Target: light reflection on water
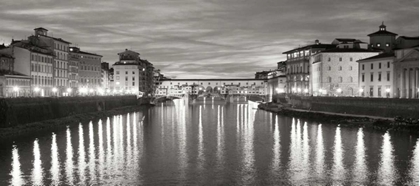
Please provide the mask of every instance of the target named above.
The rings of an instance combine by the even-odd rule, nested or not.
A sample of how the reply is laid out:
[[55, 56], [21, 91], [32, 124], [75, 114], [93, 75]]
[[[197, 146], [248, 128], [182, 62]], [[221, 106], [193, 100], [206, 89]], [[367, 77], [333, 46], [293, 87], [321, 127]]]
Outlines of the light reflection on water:
[[0, 185], [87, 185], [91, 184], [104, 185], [174, 185], [199, 185], [203, 184], [220, 185], [278, 185], [282, 183], [296, 185], [327, 185], [342, 184], [365, 185], [374, 184], [395, 185], [399, 184], [414, 185], [418, 184], [419, 162], [419, 142], [417, 138], [388, 132], [384, 133], [360, 128], [347, 128], [334, 125], [314, 123], [296, 118], [287, 118], [255, 109], [256, 104], [242, 104], [220, 105], [213, 100], [208, 102], [211, 106], [200, 105], [190, 106], [182, 100], [175, 100], [173, 104], [163, 104], [144, 111], [116, 116], [77, 125], [48, 135], [11, 144], [8, 152], [0, 155], [0, 173]]

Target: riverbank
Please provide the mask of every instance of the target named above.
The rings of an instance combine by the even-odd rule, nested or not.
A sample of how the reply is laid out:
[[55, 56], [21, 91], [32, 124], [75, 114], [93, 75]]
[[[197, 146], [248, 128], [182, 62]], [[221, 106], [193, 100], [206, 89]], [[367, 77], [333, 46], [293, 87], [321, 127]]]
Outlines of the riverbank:
[[373, 116], [364, 115], [360, 115], [341, 113], [325, 112], [309, 110], [292, 108], [287, 105], [278, 104], [272, 103], [259, 104], [258, 108], [267, 111], [290, 117], [295, 117], [307, 119], [318, 122], [330, 124], [339, 124], [343, 126], [354, 127], [363, 127], [370, 128], [383, 131], [389, 130], [394, 131], [398, 131], [409, 132], [410, 134], [419, 135], [419, 126], [418, 119], [406, 118], [398, 117], [392, 118]]
[[92, 112], [80, 114], [77, 114], [61, 118], [54, 119], [37, 122], [29, 123], [28, 124], [5, 128], [0, 128], [0, 143], [13, 141], [22, 138], [30, 137], [36, 135], [40, 135], [53, 132], [58, 131], [65, 129], [69, 126], [76, 125], [94, 120], [104, 119], [110, 116], [131, 112], [138, 111], [145, 108], [152, 107], [148, 104], [142, 104], [144, 105], [126, 106], [104, 111]]

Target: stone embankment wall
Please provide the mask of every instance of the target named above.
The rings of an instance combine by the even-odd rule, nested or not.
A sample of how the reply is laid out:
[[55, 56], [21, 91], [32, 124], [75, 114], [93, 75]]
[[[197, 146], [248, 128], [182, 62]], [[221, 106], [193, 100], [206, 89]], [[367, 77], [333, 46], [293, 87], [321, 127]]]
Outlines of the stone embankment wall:
[[289, 98], [289, 102], [293, 107], [297, 108], [310, 109], [316, 111], [321, 111], [352, 114], [365, 115], [385, 117], [392, 118], [399, 116], [409, 118], [419, 118], [419, 99], [409, 99], [387, 98], [369, 98], [347, 97], [303, 97], [293, 96]]
[[120, 107], [137, 105], [145, 100], [137, 100], [135, 96], [99, 96], [97, 97], [63, 97], [55, 98], [51, 97], [47, 98], [0, 98], [0, 126], [1, 128], [14, 126], [34, 122], [64, 117], [76, 114], [108, 110]]

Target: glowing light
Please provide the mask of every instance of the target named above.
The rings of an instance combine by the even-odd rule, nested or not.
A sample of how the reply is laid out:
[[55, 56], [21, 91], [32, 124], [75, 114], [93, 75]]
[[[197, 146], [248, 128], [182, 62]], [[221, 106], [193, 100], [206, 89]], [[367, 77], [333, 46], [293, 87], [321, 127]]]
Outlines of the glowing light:
[[359, 92], [362, 93], [363, 91], [362, 87], [361, 89], [360, 87]]
[[52, 90], [54, 93], [58, 91], [57, 88], [53, 87], [55, 88], [52, 88]]
[[106, 92], [109, 93], [112, 91], [108, 89], [107, 88]]
[[95, 90], [91, 89], [88, 91], [92, 93], [92, 92]]
[[39, 87], [35, 87], [34, 90], [35, 92], [39, 92], [40, 90], [40, 88]]
[[295, 92], [296, 90], [295, 86], [294, 88], [293, 86], [292, 91]]
[[302, 91], [301, 88], [296, 89], [299, 91], [297, 92], [301, 92]]
[[304, 89], [304, 92], [307, 93], [308, 93], [308, 89]]
[[118, 85], [121, 83], [117, 82], [115, 83]]
[[17, 91], [15, 92], [19, 91], [19, 87], [15, 86], [14, 88], [13, 86], [13, 91]]
[[340, 89], [339, 87], [337, 90], [338, 93], [341, 93], [342, 91], [341, 87]]
[[73, 91], [72, 90], [71, 88], [67, 88], [67, 92], [69, 93]]
[[391, 91], [390, 88], [387, 88], [386, 91], [388, 93]]

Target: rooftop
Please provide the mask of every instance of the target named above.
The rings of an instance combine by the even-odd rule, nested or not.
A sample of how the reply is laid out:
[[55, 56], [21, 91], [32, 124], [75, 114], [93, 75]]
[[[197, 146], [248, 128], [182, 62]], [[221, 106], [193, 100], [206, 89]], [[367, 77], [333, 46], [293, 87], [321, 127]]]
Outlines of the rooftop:
[[246, 79], [162, 79], [162, 81], [262, 81], [267, 79], [254, 79], [248, 78]]
[[406, 40], [419, 40], [419, 37], [418, 36], [414, 37], [405, 36], [401, 36], [398, 38], [402, 38]]
[[310, 44], [312, 45], [307, 45], [302, 47], [296, 48], [282, 53], [282, 54], [286, 54], [291, 53], [293, 52], [302, 50], [312, 48], [329, 48], [337, 46], [333, 44]]
[[365, 49], [357, 48], [330, 48], [332, 49], [327, 49], [323, 51], [320, 52], [323, 53], [339, 53], [350, 52], [348, 53], [355, 52], [380, 52], [376, 50]]
[[359, 60], [358, 59], [358, 63], [360, 61], [365, 61], [369, 60], [378, 59], [385, 58], [394, 57], [394, 54], [390, 53], [381, 53], [381, 54], [367, 58]]
[[64, 43], [71, 44], [73, 43], [64, 40], [60, 38], [57, 38], [45, 35], [39, 35], [41, 36], [53, 39]]

